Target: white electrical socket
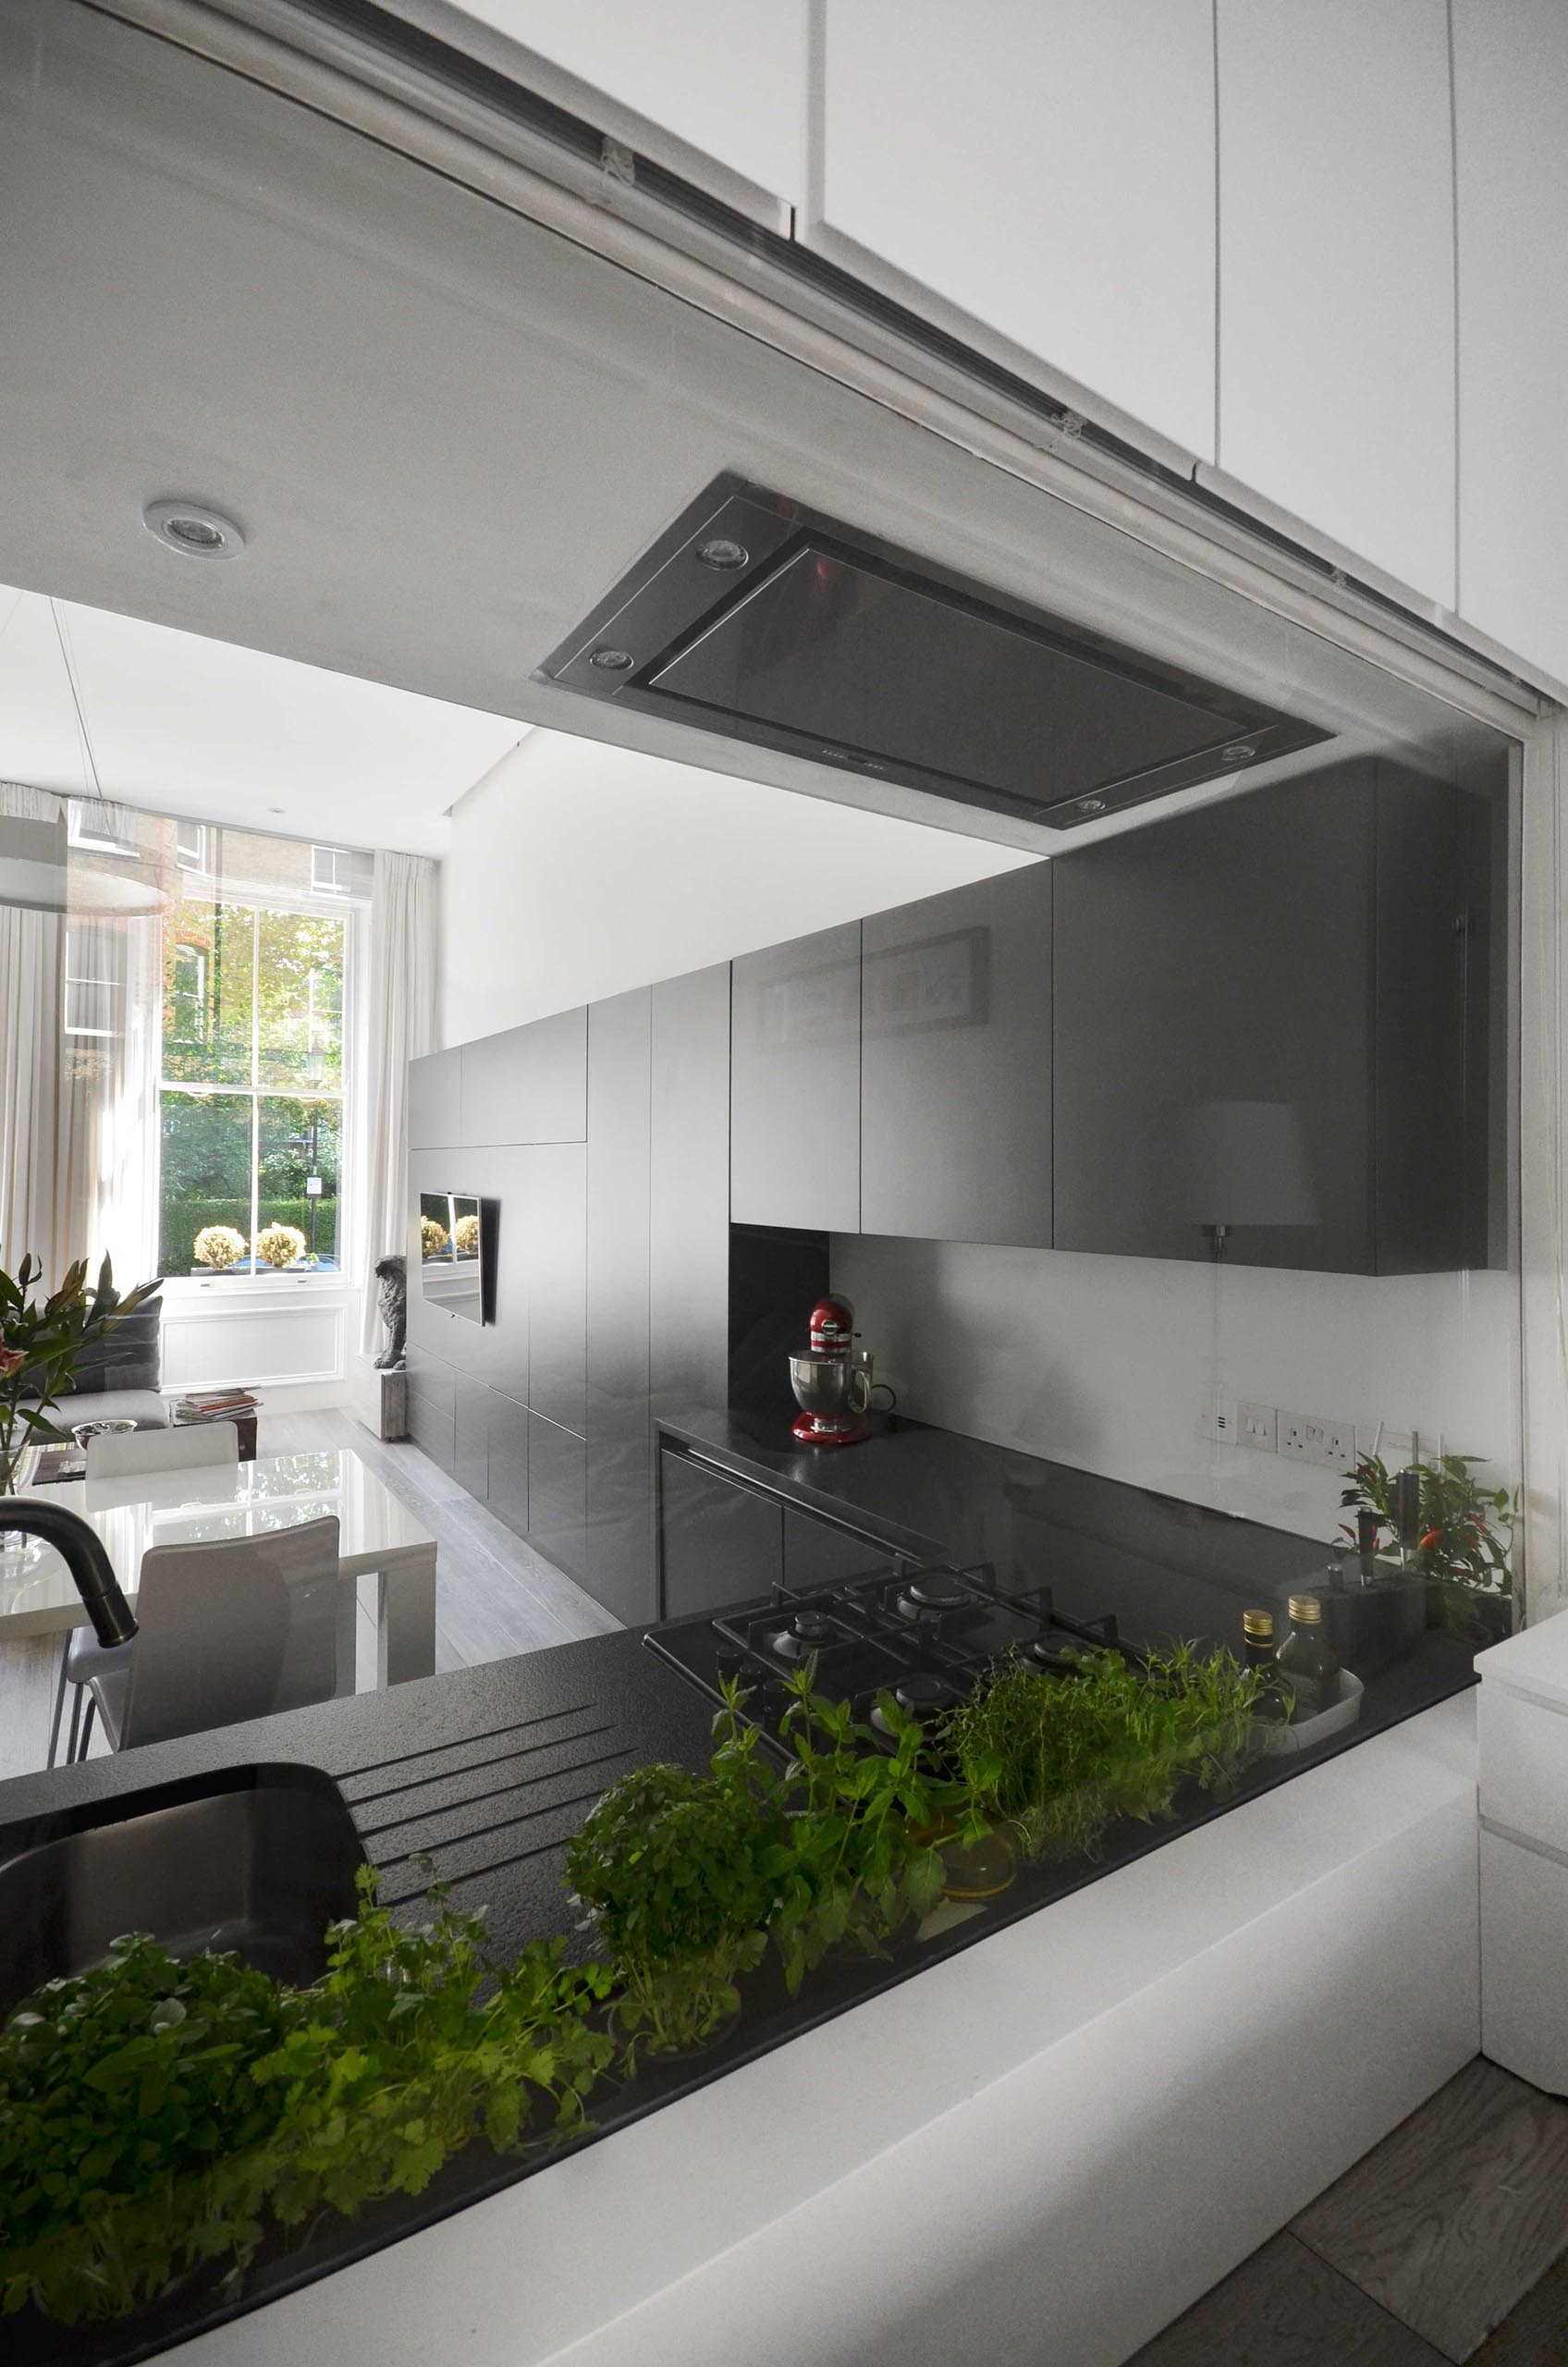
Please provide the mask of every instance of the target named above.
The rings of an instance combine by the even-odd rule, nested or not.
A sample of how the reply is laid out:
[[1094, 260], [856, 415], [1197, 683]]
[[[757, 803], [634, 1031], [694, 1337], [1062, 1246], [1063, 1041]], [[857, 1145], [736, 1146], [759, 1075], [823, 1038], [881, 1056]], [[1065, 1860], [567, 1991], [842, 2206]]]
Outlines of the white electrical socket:
[[1237, 1407], [1238, 1440], [1240, 1443], [1260, 1452], [1274, 1453], [1277, 1449], [1277, 1417], [1274, 1407], [1243, 1401]]
[[1341, 1422], [1325, 1423], [1325, 1461], [1347, 1477], [1351, 1476], [1356, 1460], [1355, 1431], [1354, 1425]]
[[1231, 1445], [1237, 1444], [1237, 1407], [1234, 1400], [1216, 1399], [1210, 1402], [1207, 1416], [1207, 1435], [1218, 1442]]
[[1331, 1417], [1294, 1415], [1281, 1410], [1279, 1415], [1278, 1453], [1348, 1472], [1354, 1460], [1355, 1426]]

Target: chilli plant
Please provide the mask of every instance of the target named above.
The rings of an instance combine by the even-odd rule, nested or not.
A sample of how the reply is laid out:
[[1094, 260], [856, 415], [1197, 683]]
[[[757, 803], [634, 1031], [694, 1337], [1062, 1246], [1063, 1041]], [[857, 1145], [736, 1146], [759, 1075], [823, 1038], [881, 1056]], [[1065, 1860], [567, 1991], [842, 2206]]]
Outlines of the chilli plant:
[[71, 1265], [55, 1292], [41, 1295], [43, 1266], [31, 1254], [24, 1256], [14, 1276], [0, 1269], [0, 1496], [17, 1492], [25, 1452], [32, 1446], [63, 1441], [66, 1436], [47, 1417], [68, 1388], [77, 1364], [85, 1350], [98, 1344], [160, 1287], [154, 1279], [120, 1296], [114, 1286], [110, 1258], [104, 1257], [95, 1284], [89, 1287], [85, 1259]]
[[[1463, 1634], [1476, 1627], [1490, 1640], [1493, 1625], [1505, 1632], [1512, 1615], [1514, 1543], [1520, 1515], [1520, 1490], [1482, 1486], [1473, 1469], [1484, 1459], [1475, 1455], [1445, 1454], [1413, 1466], [1419, 1476], [1418, 1570], [1436, 1587], [1444, 1624]], [[1341, 1507], [1377, 1515], [1379, 1546], [1396, 1533], [1395, 1480], [1379, 1456], [1369, 1456], [1358, 1462], [1341, 1497]]]

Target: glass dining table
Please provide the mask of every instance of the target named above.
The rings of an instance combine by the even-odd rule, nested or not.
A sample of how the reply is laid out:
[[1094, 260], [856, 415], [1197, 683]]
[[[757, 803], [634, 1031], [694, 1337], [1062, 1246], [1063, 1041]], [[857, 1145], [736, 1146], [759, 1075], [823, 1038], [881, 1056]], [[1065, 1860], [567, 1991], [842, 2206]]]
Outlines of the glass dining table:
[[[338, 1634], [338, 1693], [399, 1683], [435, 1672], [436, 1541], [350, 1447], [260, 1456], [255, 1462], [93, 1481], [78, 1479], [25, 1490], [80, 1515], [99, 1533], [126, 1596], [134, 1602], [142, 1554], [154, 1545], [238, 1539], [334, 1515], [339, 1522], [339, 1571], [344, 1583]], [[0, 1643], [68, 1631], [90, 1623], [62, 1557], [47, 1545], [14, 1570], [0, 1554]]]

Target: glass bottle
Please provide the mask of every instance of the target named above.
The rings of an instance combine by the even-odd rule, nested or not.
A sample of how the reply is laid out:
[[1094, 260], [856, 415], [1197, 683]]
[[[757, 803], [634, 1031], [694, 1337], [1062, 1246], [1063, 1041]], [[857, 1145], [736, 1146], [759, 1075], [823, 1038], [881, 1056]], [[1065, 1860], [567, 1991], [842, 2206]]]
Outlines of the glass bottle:
[[1274, 1644], [1274, 1614], [1270, 1609], [1248, 1609], [1243, 1613], [1243, 1665], [1249, 1673], [1265, 1674], [1269, 1680], [1256, 1699], [1251, 1715], [1272, 1723], [1282, 1723], [1289, 1715], [1289, 1703], [1280, 1681]]
[[1273, 1612], [1268, 1609], [1247, 1609], [1243, 1613], [1243, 1664], [1250, 1672], [1271, 1667], [1275, 1657]]
[[1302, 1594], [1289, 1598], [1291, 1631], [1279, 1649], [1276, 1661], [1293, 1695], [1292, 1718], [1300, 1723], [1337, 1704], [1339, 1664], [1322, 1625], [1322, 1602], [1317, 1595]]

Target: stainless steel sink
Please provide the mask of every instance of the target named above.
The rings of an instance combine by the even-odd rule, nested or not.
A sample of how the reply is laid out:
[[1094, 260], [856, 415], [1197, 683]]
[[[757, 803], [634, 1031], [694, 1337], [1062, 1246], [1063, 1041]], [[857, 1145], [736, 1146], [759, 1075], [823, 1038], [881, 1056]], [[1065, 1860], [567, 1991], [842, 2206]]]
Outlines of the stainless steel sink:
[[132, 1930], [148, 1932], [179, 1956], [230, 1949], [275, 1978], [304, 1984], [325, 1970], [326, 1927], [356, 1908], [355, 1875], [365, 1856], [346, 1804], [333, 1780], [311, 1767], [263, 1763], [229, 1769], [0, 1827], [0, 2018], [47, 1980], [85, 1970], [102, 1959], [114, 1937]]

